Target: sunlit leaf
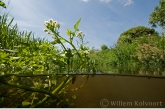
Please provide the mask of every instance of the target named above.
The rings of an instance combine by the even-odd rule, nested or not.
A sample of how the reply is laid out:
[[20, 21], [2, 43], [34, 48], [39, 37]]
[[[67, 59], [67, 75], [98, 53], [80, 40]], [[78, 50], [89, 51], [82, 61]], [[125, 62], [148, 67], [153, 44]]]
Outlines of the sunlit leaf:
[[74, 26], [74, 29], [77, 31], [79, 31], [78, 27], [81, 21], [81, 17], [76, 23]]
[[67, 35], [70, 36], [71, 35], [71, 31], [68, 27], [67, 31]]
[[16, 52], [18, 51], [12, 50], [4, 49], [0, 49], [7, 52]]
[[0, 58], [4, 58], [8, 56], [10, 54], [4, 53], [0, 53]]
[[13, 60], [17, 60], [21, 57], [12, 57], [9, 59]]
[[6, 6], [4, 2], [0, 1], [0, 6], [3, 6], [1, 7], [6, 8]]

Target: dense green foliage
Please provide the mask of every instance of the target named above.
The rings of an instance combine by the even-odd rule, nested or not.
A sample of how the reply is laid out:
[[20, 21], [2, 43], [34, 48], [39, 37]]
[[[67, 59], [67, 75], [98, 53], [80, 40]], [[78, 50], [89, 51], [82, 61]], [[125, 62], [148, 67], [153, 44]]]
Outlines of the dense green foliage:
[[108, 46], [104, 44], [104, 45], [101, 46], [101, 50], [104, 51], [104, 50], [108, 50]]
[[[45, 27], [44, 31], [51, 35], [54, 40], [52, 42], [48, 42], [43, 39], [38, 38], [34, 38], [34, 35], [31, 31], [30, 33], [25, 31], [21, 32], [18, 29], [17, 25], [12, 25], [13, 19], [8, 19], [8, 14], [5, 14], [0, 17], [0, 69], [0, 90], [4, 89], [0, 94], [1, 103], [6, 104], [11, 96], [17, 98], [21, 93], [21, 96], [17, 100], [21, 101], [17, 104], [12, 104], [16, 101], [14, 101], [6, 107], [36, 107], [40, 106], [49, 107], [52, 103], [56, 104], [52, 107], [72, 107], [73, 105], [72, 100], [68, 100], [65, 96], [68, 91], [72, 91], [66, 88], [70, 82], [74, 83], [76, 79], [76, 75], [69, 75], [75, 73], [92, 73], [96, 71], [95, 66], [88, 56], [88, 47], [84, 46], [84, 36], [81, 30], [80, 32], [78, 28], [81, 20], [80, 18], [74, 26], [74, 32], [67, 28], [67, 34], [69, 37], [69, 39], [65, 39], [64, 37], [60, 36], [59, 32], [60, 24], [56, 21], [50, 20], [45, 22]], [[77, 48], [73, 43], [74, 38], [79, 39]], [[68, 43], [73, 48], [67, 48], [63, 43]], [[85, 82], [79, 88], [73, 89], [73, 91], [78, 89], [82, 87], [88, 79], [87, 75]], [[62, 49], [60, 51], [56, 46], [57, 44], [61, 45]], [[8, 93], [8, 92], [12, 90], [12, 93]], [[72, 98], [76, 98], [75, 96]]]
[[[165, 64], [165, 56], [164, 52], [165, 48], [165, 39], [163, 36], [159, 36], [155, 31], [156, 30], [143, 27], [137, 27], [139, 28], [134, 28], [130, 29], [127, 31], [121, 34], [120, 38], [119, 37], [120, 43], [116, 45], [113, 47], [107, 48], [106, 50], [102, 50], [102, 46], [101, 47], [101, 51], [93, 52], [96, 50], [91, 50], [90, 52], [91, 59], [95, 60], [97, 63], [101, 64], [101, 66], [113, 65], [114, 66], [137, 66], [141, 65], [148, 66], [158, 66], [156, 67], [164, 66]], [[138, 38], [134, 38], [130, 37], [130, 33], [131, 35], [133, 30], [137, 30], [138, 31], [133, 34]], [[124, 38], [128, 38], [131, 39], [129, 41], [125, 39], [124, 41]], [[124, 34], [125, 37], [121, 37], [123, 36], [122, 34]], [[107, 45], [102, 45], [104, 46], [106, 46]], [[150, 34], [150, 35], [147, 34], [151, 33]], [[100, 67], [99, 67], [100, 69], [102, 68]]]
[[122, 33], [119, 38], [117, 42], [117, 44], [126, 43], [132, 43], [132, 40], [136, 39], [134, 38], [144, 37], [142, 36], [148, 37], [152, 36], [156, 36], [159, 34], [153, 29], [151, 29], [144, 26], [137, 26], [139, 27], [135, 27], [131, 28], [128, 30]]
[[153, 25], [151, 26], [153, 27], [157, 27], [157, 25], [163, 28], [164, 30], [165, 26], [165, 0], [160, 0], [158, 6], [155, 6], [154, 10], [150, 15], [149, 20], [149, 24]]

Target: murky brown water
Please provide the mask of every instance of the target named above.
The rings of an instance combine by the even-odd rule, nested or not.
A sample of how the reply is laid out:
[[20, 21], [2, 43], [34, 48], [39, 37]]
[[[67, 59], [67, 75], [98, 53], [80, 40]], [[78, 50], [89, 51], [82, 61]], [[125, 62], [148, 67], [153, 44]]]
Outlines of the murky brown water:
[[[85, 86], [78, 90], [73, 92], [70, 92], [69, 95], [74, 95], [74, 93], [77, 97], [76, 101], [75, 99], [74, 101], [76, 105], [76, 107], [81, 108], [99, 108], [103, 106], [104, 107], [138, 107], [136, 108], [143, 107], [165, 107], [165, 79], [159, 78], [151, 78], [149, 79], [145, 77], [140, 77], [120, 76], [100, 75], [95, 75], [95, 77], [89, 77], [87, 84]], [[69, 87], [71, 88], [75, 88], [82, 84], [85, 80], [85, 78], [82, 78], [82, 75], [79, 75], [74, 84], [70, 84]], [[102, 104], [100, 104], [100, 102], [103, 98]]]

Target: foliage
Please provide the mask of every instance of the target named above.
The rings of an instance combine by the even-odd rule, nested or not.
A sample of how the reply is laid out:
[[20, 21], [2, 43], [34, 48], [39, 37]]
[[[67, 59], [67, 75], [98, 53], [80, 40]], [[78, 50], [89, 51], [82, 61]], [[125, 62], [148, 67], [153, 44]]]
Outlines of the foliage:
[[6, 7], [5, 3], [0, 0], [0, 6], [4, 8], [6, 8]]
[[165, 52], [164, 54], [165, 50], [164, 47], [165, 47], [164, 45], [165, 41], [164, 37], [150, 37], [152, 38], [147, 38], [147, 41], [146, 38], [141, 38], [141, 40], [139, 40], [138, 45], [136, 49], [137, 49], [137, 53], [135, 55], [142, 64], [147, 65], [164, 65], [165, 63]]
[[119, 38], [117, 42], [117, 44], [128, 43], [132, 43], [132, 39], [133, 40], [136, 38], [143, 37], [143, 36], [147, 37], [148, 35], [148, 37], [158, 35], [158, 33], [153, 29], [148, 28], [143, 26], [139, 26], [131, 28], [130, 29], [122, 33]]
[[101, 47], [102, 52], [104, 50], [108, 50], [109, 49], [107, 45], [103, 44]]
[[[109, 65], [120, 68], [121, 66], [125, 68], [126, 68], [130, 66], [137, 66], [141, 65], [148, 66], [158, 66], [156, 67], [164, 66], [165, 64], [165, 57], [164, 53], [165, 47], [165, 38], [161, 36], [153, 36], [153, 35], [149, 37], [142, 36], [144, 37], [134, 38], [136, 39], [132, 40], [132, 43], [124, 43], [116, 45], [108, 50], [101, 51], [97, 52], [93, 52], [93, 50], [91, 50], [89, 55], [91, 59], [97, 63], [98, 69], [102, 69], [103, 70], [105, 69], [107, 65]], [[105, 72], [104, 70], [103, 72]]]
[[113, 52], [115, 56], [114, 59], [115, 57], [117, 62], [120, 66], [121, 64], [124, 65], [130, 65], [134, 63], [136, 60], [137, 62], [136, 58], [133, 57], [133, 55], [136, 51], [135, 47], [136, 49], [136, 44], [132, 43], [133, 44], [125, 44], [114, 46], [116, 47], [112, 49]]
[[90, 54], [89, 55], [91, 59], [91, 60], [95, 61], [95, 64], [96, 62], [98, 66], [97, 67], [98, 69], [103, 70], [104, 70], [104, 65], [106, 69], [107, 64], [108, 65], [112, 65], [116, 66], [117, 64], [117, 66], [122, 64], [123, 65], [132, 65], [138, 60], [133, 56], [136, 51], [136, 44], [124, 44], [122, 45], [116, 45], [107, 50], [96, 52], [94, 52]]
[[164, 30], [165, 26], [165, 0], [160, 0], [158, 6], [155, 6], [154, 10], [150, 15], [149, 20], [149, 24], [153, 25], [151, 26], [153, 27], [157, 27], [157, 25], [163, 28]]
[[[5, 92], [0, 94], [0, 99], [3, 104], [7, 104], [5, 103], [9, 101], [9, 96], [11, 96], [19, 99], [17, 99], [10, 104], [8, 104], [8, 107], [42, 107], [48, 105], [45, 107], [50, 107], [52, 103], [55, 104], [54, 107], [62, 107], [66, 105], [65, 107], [73, 106], [72, 101], [74, 100], [69, 100], [65, 98], [68, 91], [67, 87], [70, 82], [74, 83], [76, 79], [76, 75], [70, 75], [73, 73], [79, 73], [79, 72], [83, 73], [94, 72], [95, 67], [96, 66], [92, 64], [88, 55], [88, 47], [84, 46], [85, 42], [84, 41], [84, 36], [81, 30], [80, 32], [78, 28], [81, 20], [80, 18], [74, 26], [74, 32], [67, 28], [67, 34], [69, 37], [69, 39], [66, 39], [59, 34], [60, 23], [51, 19], [49, 21], [45, 21], [45, 27], [47, 27], [43, 30], [53, 37], [54, 40], [51, 42], [45, 41], [45, 39], [35, 38], [33, 33], [24, 31], [23, 32], [19, 32], [17, 25], [12, 25], [13, 19], [9, 20], [8, 18], [8, 14], [5, 14], [0, 17], [0, 51], [0, 84]], [[79, 39], [77, 48], [73, 43], [74, 38]], [[66, 48], [65, 43], [70, 44], [72, 48]], [[59, 50], [56, 45], [61, 45], [63, 49]], [[78, 89], [82, 87], [88, 79], [88, 75], [83, 85], [82, 84]], [[20, 104], [14, 104], [15, 101], [20, 101]], [[74, 99], [76, 98], [74, 95]]]

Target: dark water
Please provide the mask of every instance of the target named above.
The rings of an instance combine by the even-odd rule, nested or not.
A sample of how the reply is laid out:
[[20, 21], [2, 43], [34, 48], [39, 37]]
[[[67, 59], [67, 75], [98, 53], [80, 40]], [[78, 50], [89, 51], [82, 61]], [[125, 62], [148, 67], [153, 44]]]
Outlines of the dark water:
[[[146, 77], [131, 76], [127, 76], [99, 75], [95, 75], [94, 77], [90, 77], [87, 82], [85, 86], [78, 90], [73, 92], [70, 92], [69, 95], [74, 95], [74, 94], [78, 97], [76, 98], [75, 103], [77, 108], [91, 108], [110, 107], [138, 107], [136, 108], [143, 107], [165, 107], [165, 86], [164, 88], [165, 82], [165, 78], [158, 78]], [[81, 76], [83, 75], [79, 75], [77, 78], [76, 82], [73, 84], [69, 84], [70, 88], [75, 88], [81, 85], [85, 80], [86, 79]]]

